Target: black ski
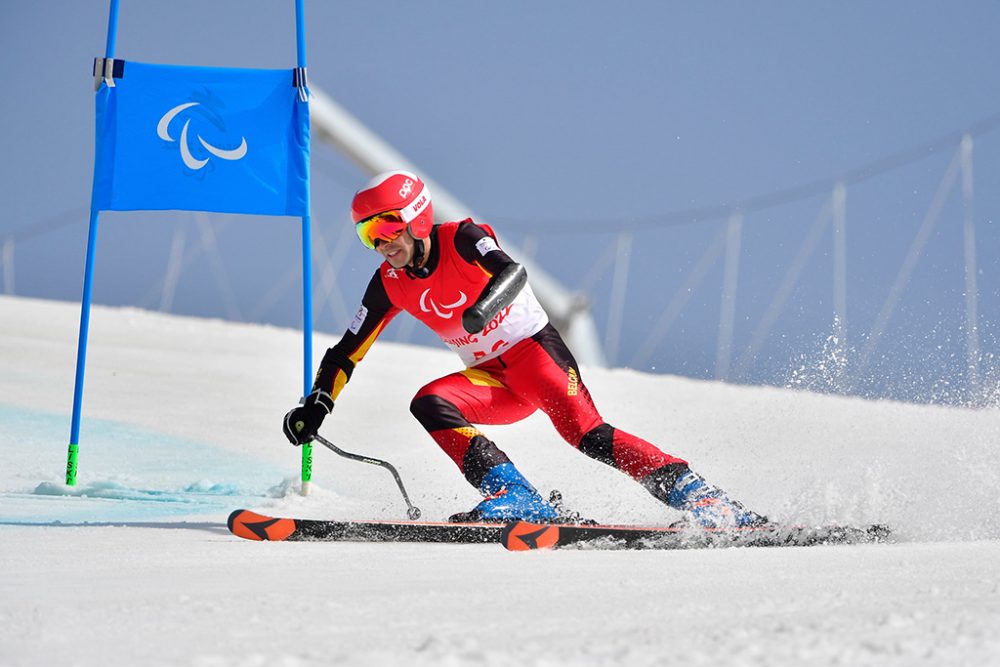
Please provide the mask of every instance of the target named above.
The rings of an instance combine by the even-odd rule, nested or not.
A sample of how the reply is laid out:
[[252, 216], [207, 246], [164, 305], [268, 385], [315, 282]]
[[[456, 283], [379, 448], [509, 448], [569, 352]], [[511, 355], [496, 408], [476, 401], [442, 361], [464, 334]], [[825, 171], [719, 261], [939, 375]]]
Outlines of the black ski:
[[678, 549], [701, 548], [805, 546], [836, 544], [854, 544], [887, 542], [892, 531], [884, 525], [872, 525], [864, 527], [842, 526], [783, 526], [772, 524], [728, 530], [686, 527], [644, 527], [626, 526], [537, 524], [526, 521], [506, 525], [500, 540], [507, 549], [514, 551], [567, 548], [594, 549]]
[[343, 521], [279, 518], [267, 516], [241, 509], [231, 513], [228, 520], [229, 530], [236, 536], [251, 540], [264, 541], [338, 541], [393, 542], [473, 543], [499, 543], [504, 524], [464, 523], [354, 521]]
[[782, 526], [774, 524], [730, 530], [718, 530], [688, 527], [644, 527], [589, 524], [481, 523], [345, 521], [280, 518], [263, 515], [247, 510], [235, 510], [228, 519], [229, 530], [238, 537], [259, 541], [317, 541], [475, 543], [500, 543], [512, 551], [568, 548], [591, 549], [679, 549], [702, 548], [804, 546], [832, 544], [859, 544], [887, 542], [892, 531], [882, 524], [863, 527], [841, 526]]

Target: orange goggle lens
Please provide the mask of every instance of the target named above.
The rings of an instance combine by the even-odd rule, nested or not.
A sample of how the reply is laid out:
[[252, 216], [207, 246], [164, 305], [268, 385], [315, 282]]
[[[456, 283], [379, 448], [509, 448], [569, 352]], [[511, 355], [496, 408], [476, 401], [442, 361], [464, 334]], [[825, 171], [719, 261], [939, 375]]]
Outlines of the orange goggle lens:
[[400, 236], [407, 226], [398, 211], [389, 211], [368, 218], [357, 223], [356, 228], [357, 235], [363, 244], [370, 249], [375, 249], [377, 241], [391, 242]]

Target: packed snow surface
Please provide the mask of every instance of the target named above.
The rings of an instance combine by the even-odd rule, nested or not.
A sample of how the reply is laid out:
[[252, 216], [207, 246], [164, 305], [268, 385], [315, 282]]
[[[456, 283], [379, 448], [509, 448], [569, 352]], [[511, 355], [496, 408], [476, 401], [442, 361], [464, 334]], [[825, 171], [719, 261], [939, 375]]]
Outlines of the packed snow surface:
[[[758, 511], [778, 520], [813, 523], [887, 523], [897, 531], [893, 544], [804, 548], [613, 552], [577, 551], [510, 553], [495, 545], [453, 545], [247, 542], [229, 535], [224, 523], [230, 511], [243, 506], [270, 515], [348, 519], [405, 519], [405, 506], [386, 470], [343, 459], [317, 446], [312, 494], [299, 495], [297, 450], [285, 442], [278, 422], [303, 388], [300, 332], [102, 307], [93, 309], [77, 487], [63, 485], [79, 313], [77, 305], [0, 296], [0, 665], [452, 665], [1000, 665], [1000, 410], [910, 405], [698, 381], [619, 370], [583, 369], [583, 376], [606, 420], [691, 461], [692, 467]], [[378, 342], [362, 363], [321, 431], [341, 448], [392, 461], [427, 520], [472, 507], [479, 497], [408, 413], [409, 399], [423, 384], [460, 366], [449, 352]], [[631, 481], [563, 444], [544, 416], [537, 414], [519, 424], [486, 430], [540, 489], [559, 488], [570, 507], [601, 521], [658, 525], [678, 518]], [[315, 359], [337, 339], [321, 336], [315, 342]]]

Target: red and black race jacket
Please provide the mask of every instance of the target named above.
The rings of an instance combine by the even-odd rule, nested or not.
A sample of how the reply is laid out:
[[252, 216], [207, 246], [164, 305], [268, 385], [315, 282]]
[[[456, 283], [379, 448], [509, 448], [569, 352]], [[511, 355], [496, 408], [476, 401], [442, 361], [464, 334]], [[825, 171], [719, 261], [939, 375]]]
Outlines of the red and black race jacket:
[[473, 366], [498, 356], [518, 342], [535, 334], [549, 322], [547, 316], [528, 285], [480, 331], [470, 334], [462, 327], [462, 313], [478, 299], [490, 278], [514, 261], [498, 246], [493, 230], [485, 225], [478, 225], [469, 220], [445, 223], [432, 228], [427, 277], [417, 277], [383, 262], [369, 284], [358, 312], [339, 343], [327, 351], [317, 375], [314, 388], [329, 392], [335, 399], [364, 355], [391, 319], [403, 309], [435, 331], [444, 343], [458, 354], [466, 366]]

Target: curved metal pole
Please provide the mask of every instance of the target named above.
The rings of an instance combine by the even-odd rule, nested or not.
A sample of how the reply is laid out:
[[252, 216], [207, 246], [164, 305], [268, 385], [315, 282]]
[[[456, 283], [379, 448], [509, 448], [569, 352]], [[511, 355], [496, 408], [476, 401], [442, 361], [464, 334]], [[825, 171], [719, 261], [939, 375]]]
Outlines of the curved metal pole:
[[332, 451], [345, 458], [386, 468], [392, 474], [404, 500], [408, 508], [407, 513], [408, 517], [412, 520], [418, 519], [421, 514], [420, 510], [412, 504], [396, 468], [389, 463], [385, 461], [361, 455], [349, 453], [339, 448], [319, 434], [317, 434], [314, 439], [319, 442]]

